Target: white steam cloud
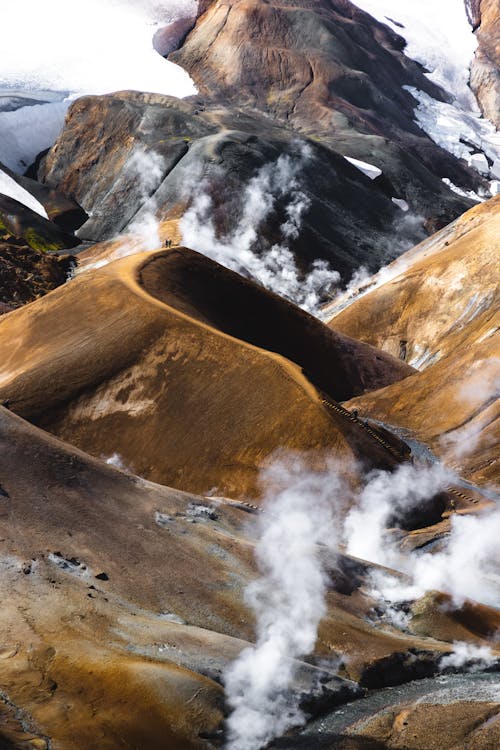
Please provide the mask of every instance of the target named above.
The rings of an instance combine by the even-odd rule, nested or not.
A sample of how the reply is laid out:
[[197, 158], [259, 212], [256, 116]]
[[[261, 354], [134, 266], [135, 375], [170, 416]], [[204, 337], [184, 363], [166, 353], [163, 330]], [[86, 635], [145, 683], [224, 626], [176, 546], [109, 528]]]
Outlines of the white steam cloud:
[[356, 505], [348, 514], [345, 521], [344, 530], [347, 543], [346, 551], [350, 554], [384, 566], [400, 569], [405, 563], [396, 545], [392, 545], [386, 533], [388, 522], [392, 517], [402, 516], [407, 512], [419, 507], [421, 503], [444, 489], [450, 482], [453, 474], [438, 463], [428, 467], [418, 467], [411, 464], [403, 464], [393, 473], [378, 471], [373, 474], [360, 492]]
[[451, 520], [451, 529], [440, 550], [435, 552], [423, 550], [412, 554], [400, 550], [396, 536], [386, 531], [389, 518], [417, 509], [423, 501], [444, 490], [453, 480], [453, 474], [438, 463], [427, 468], [408, 465], [400, 466], [394, 473], [378, 472], [370, 479], [362, 490], [356, 505], [347, 515], [344, 527], [344, 536], [348, 553], [405, 573], [411, 580], [407, 586], [400, 578], [378, 573], [373, 576], [374, 587], [385, 601], [394, 603], [417, 598], [431, 590], [440, 590], [449, 594], [458, 607], [468, 598], [496, 607], [500, 599], [500, 509], [493, 509], [478, 515], [454, 515]]
[[[306, 144], [301, 144], [298, 155], [281, 154], [275, 162], [264, 165], [245, 187], [242, 197], [242, 214], [237, 224], [230, 233], [222, 237], [218, 237], [213, 218], [213, 203], [204, 182], [192, 204], [183, 217], [180, 225], [184, 244], [206, 255], [230, 269], [252, 278], [262, 285], [311, 312], [315, 310], [329, 288], [338, 283], [340, 275], [323, 260], [314, 261], [309, 272], [305, 274], [301, 273], [288, 246], [289, 241], [298, 237], [304, 213], [309, 208], [310, 200], [300, 187], [300, 173], [305, 163], [311, 156], [311, 148]], [[261, 235], [262, 225], [275, 209], [278, 200], [285, 203], [286, 217], [280, 228], [281, 241], [270, 247]]]
[[126, 167], [126, 171], [137, 180], [140, 193], [140, 205], [148, 201], [147, 211], [141, 212], [140, 217], [128, 226], [128, 232], [139, 238], [142, 250], [153, 250], [158, 248], [161, 244], [159, 233], [159, 223], [156, 214], [156, 203], [154, 199], [148, 200], [160, 183], [165, 172], [165, 161], [163, 157], [154, 151], [141, 151], [137, 150], [133, 155]]
[[[305, 721], [293, 684], [300, 659], [313, 651], [319, 623], [326, 611], [327, 569], [331, 569], [340, 544], [344, 543], [347, 552], [362, 559], [398, 570], [405, 576], [376, 571], [371, 574], [372, 595], [378, 598], [386, 620], [399, 629], [408, 628], [409, 618], [397, 605], [420, 597], [427, 591], [438, 589], [449, 593], [456, 606], [468, 598], [498, 607], [500, 599], [500, 508], [476, 516], [453, 516], [450, 536], [441, 540], [437, 552], [422, 551], [410, 552], [399, 549], [397, 533], [387, 531], [387, 526], [417, 509], [447, 487], [453, 478], [451, 472], [438, 464], [427, 466], [400, 465], [394, 472], [376, 471], [368, 474], [362, 486], [355, 490], [348, 486], [333, 465], [323, 472], [311, 473], [297, 459], [293, 467], [278, 461], [263, 474], [266, 497], [263, 514], [258, 520], [256, 556], [260, 577], [247, 587], [244, 599], [254, 613], [256, 622], [256, 644], [243, 651], [226, 672], [224, 680], [227, 702], [231, 711], [227, 721], [227, 750], [260, 750], [272, 739]], [[453, 652], [441, 658], [440, 669], [481, 668], [492, 664], [493, 658], [490, 648], [455, 642]]]
[[376, 273], [372, 273], [362, 264], [353, 274], [345, 288], [335, 290], [330, 302], [324, 306], [320, 314], [321, 319], [328, 322], [337, 314], [368, 293], [373, 291], [404, 272], [407, 268], [409, 261], [404, 257], [404, 253], [419, 243], [425, 238], [424, 219], [421, 215], [408, 211], [402, 216], [397, 217], [392, 224], [392, 238], [382, 262], [389, 264], [382, 266]]
[[484, 645], [479, 646], [475, 644], [459, 641], [453, 644], [453, 651], [441, 659], [439, 665], [441, 670], [452, 670], [465, 669], [470, 672], [478, 671], [482, 670], [497, 661], [492, 651], [488, 646]]
[[442, 436], [440, 443], [444, 451], [447, 460], [457, 463], [471, 454], [481, 445], [484, 450], [494, 445], [497, 438], [493, 431], [489, 433], [485, 431], [494, 419], [494, 415], [489, 408], [500, 396], [500, 357], [491, 357], [487, 359], [479, 359], [474, 362], [468, 373], [467, 380], [458, 391], [457, 400], [468, 404], [473, 415], [468, 421]]
[[256, 554], [260, 577], [249, 585], [244, 597], [256, 617], [256, 645], [244, 650], [224, 675], [227, 700], [232, 711], [227, 722], [228, 737], [227, 750], [259, 750], [273, 738], [281, 735], [289, 728], [305, 721], [296, 697], [289, 691], [299, 664], [293, 660], [311, 653], [315, 644], [318, 625], [325, 612], [325, 596], [327, 581], [325, 566], [332, 557], [337, 544], [337, 525], [335, 519], [337, 496], [343, 493], [341, 480], [335, 473], [311, 474], [299, 461], [292, 469], [279, 462], [264, 474], [264, 481], [268, 488], [267, 500], [264, 505], [265, 514], [259, 518], [259, 537]]

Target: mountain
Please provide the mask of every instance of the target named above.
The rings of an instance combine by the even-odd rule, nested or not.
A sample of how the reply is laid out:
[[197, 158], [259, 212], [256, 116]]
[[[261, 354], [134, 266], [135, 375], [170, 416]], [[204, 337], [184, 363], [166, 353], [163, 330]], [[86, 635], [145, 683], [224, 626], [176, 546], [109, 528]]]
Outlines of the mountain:
[[499, 71], [500, 59], [500, 21], [498, 17], [498, 7], [495, 0], [466, 0], [467, 7], [470, 21], [478, 41], [478, 47], [471, 65], [471, 86], [477, 96], [479, 104], [484, 115], [494, 122], [498, 129], [500, 125], [500, 75]]
[[[380, 466], [393, 465], [394, 459], [360, 426], [326, 408], [314, 385], [333, 399], [346, 399], [413, 374], [413, 369], [397, 359], [334, 332], [285, 301], [190, 250], [174, 249], [147, 255], [137, 254], [96, 270], [85, 272], [41, 301], [10, 314], [0, 324], [0, 349], [2, 356], [0, 395], [13, 411], [98, 457], [118, 454], [134, 472], [149, 479], [196, 492], [207, 492], [214, 487], [231, 497], [257, 493], [258, 464], [275, 450], [320, 451], [331, 447], [348, 462], [358, 457]], [[18, 340], [19, 346], [12, 351], [11, 340]], [[28, 361], [23, 354], [27, 349], [32, 353]]]
[[340, 310], [330, 321], [334, 328], [399, 356], [421, 370], [408, 381], [362, 397], [352, 404], [362, 413], [409, 430], [474, 482], [487, 483], [498, 480], [498, 427], [499, 297], [498, 293], [500, 200], [495, 198], [470, 210], [448, 227], [402, 256], [373, 280], [366, 280], [357, 297], [340, 302]]
[[[122, 472], [45, 433], [0, 406], [1, 484], [2, 591], [0, 681], [10, 700], [3, 705], [0, 737], [7, 747], [113, 748], [119, 746], [153, 748], [213, 748], [224, 709], [221, 673], [253, 637], [253, 618], [242, 599], [242, 591], [255, 573], [252, 535], [248, 533], [248, 507], [218, 498], [207, 499], [173, 490]], [[301, 663], [294, 688], [313, 712], [363, 691], [351, 679], [369, 687], [386, 684], [396, 672], [400, 679], [434, 673], [438, 659], [450, 651], [452, 638], [467, 638], [478, 644], [484, 643], [484, 632], [498, 627], [498, 612], [470, 609], [468, 622], [452, 611], [425, 614], [425, 604], [420, 605], [419, 627], [427, 636], [399, 632], [372, 613], [373, 601], [364, 586], [369, 566], [345, 557], [329, 587], [327, 609], [313, 658]], [[334, 662], [339, 647], [348, 657], [339, 677]], [[410, 649], [414, 659], [404, 664], [400, 655]], [[476, 717], [485, 707], [476, 703]]]

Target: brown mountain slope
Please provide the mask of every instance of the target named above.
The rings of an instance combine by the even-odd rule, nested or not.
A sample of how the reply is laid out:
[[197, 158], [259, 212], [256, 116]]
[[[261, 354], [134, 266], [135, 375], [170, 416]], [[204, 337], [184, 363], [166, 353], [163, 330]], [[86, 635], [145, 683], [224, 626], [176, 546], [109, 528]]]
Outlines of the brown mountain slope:
[[498, 475], [498, 443], [499, 435], [498, 402], [500, 351], [500, 317], [498, 283], [500, 264], [499, 259], [500, 199], [496, 198], [471, 210], [449, 227], [405, 255], [386, 272], [393, 276], [388, 282], [366, 293], [334, 317], [330, 324], [350, 335], [363, 335], [366, 340], [392, 352], [400, 350], [409, 360], [425, 369], [409, 380], [364, 396], [352, 403], [365, 414], [413, 431], [449, 462], [458, 466], [476, 482], [493, 481]]
[[[3, 605], [1, 611], [0, 681], [12, 715], [0, 723], [0, 742], [10, 735], [16, 748], [53, 746], [65, 750], [114, 750], [132, 748], [187, 750], [214, 747], [198, 733], [212, 733], [222, 720], [221, 671], [253, 637], [253, 619], [243, 603], [242, 589], [255, 574], [252, 537], [247, 514], [229, 501], [201, 498], [159, 486], [118, 471], [47, 434], [0, 407], [0, 504], [0, 588]], [[451, 612], [431, 611], [425, 636], [401, 632], [378, 620], [363, 582], [368, 569], [364, 563], [346, 560], [347, 574], [334, 576], [328, 592], [328, 613], [321, 625], [315, 653], [324, 677], [329, 675], [328, 660], [340, 651], [348, 658], [341, 675], [379, 685], [401, 677], [398, 654], [414, 649], [407, 669], [429, 670], [455, 639], [483, 642], [481, 628], [461, 625]], [[318, 671], [313, 664], [301, 664], [298, 688], [308, 694]], [[485, 608], [479, 619], [491, 629], [497, 627], [493, 611]], [[347, 685], [333, 678], [331, 700]], [[341, 593], [347, 575], [348, 589]]]
[[[415, 100], [403, 87], [407, 84], [445, 101], [447, 95], [425, 77], [423, 68], [403, 54], [405, 43], [401, 37], [347, 0], [213, 0], [180, 49], [169, 57], [188, 71], [195, 81], [202, 96], [249, 105], [287, 122], [297, 131], [312, 135], [339, 152], [377, 165], [383, 170], [386, 187], [391, 187], [393, 196], [406, 198], [415, 209], [427, 216], [440, 214], [443, 189], [432, 176], [450, 176], [445, 170], [452, 169], [460, 185], [469, 179], [460, 163], [433, 143], [414, 123]], [[425, 198], [424, 183], [429, 186], [434, 184]], [[430, 195], [438, 202], [431, 207]]]
[[[177, 250], [132, 256], [84, 274], [40, 301], [6, 316], [0, 323], [0, 395], [14, 411], [96, 456], [118, 454], [137, 474], [177, 487], [206, 493], [213, 488], [233, 496], [258, 492], [255, 484], [259, 465], [278, 448], [319, 452], [332, 449], [348, 465], [353, 459], [384, 466], [393, 465], [396, 458], [346, 415], [326, 409], [313, 385], [302, 374], [301, 367], [333, 398], [345, 398], [405, 376], [413, 371], [394, 359], [330, 331], [313, 318], [243, 278], [188, 250]], [[293, 357], [300, 367], [282, 356]]]

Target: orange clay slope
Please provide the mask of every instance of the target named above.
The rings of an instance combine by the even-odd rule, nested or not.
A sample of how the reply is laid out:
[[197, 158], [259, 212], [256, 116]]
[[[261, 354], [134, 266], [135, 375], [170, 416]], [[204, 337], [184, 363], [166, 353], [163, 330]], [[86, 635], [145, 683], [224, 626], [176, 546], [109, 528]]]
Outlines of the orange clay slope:
[[83, 274], [47, 297], [6, 316], [0, 323], [0, 397], [15, 412], [97, 457], [118, 454], [140, 476], [183, 489], [237, 496], [258, 494], [256, 481], [260, 464], [278, 449], [334, 454], [345, 467], [362, 460], [368, 466], [392, 466], [397, 459], [356, 422], [324, 405], [313, 383], [334, 399], [345, 399], [413, 374], [413, 369], [393, 358], [336, 333], [287, 302], [192, 251], [177, 249], [131, 256]]
[[411, 430], [451, 464], [457, 467], [469, 478], [478, 483], [498, 481], [500, 349], [500, 296], [498, 283], [500, 275], [500, 196], [472, 209], [451, 225], [401, 257], [386, 270], [389, 280], [355, 300], [331, 319], [330, 326], [394, 353], [398, 351], [422, 371], [408, 380], [361, 397], [351, 404], [363, 414]]

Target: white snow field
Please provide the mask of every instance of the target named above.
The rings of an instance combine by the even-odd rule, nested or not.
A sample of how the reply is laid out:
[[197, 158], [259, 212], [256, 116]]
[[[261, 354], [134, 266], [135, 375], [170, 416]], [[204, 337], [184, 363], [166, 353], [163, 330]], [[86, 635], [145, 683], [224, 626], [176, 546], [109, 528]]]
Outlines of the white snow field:
[[2, 9], [2, 54], [0, 60], [0, 95], [7, 96], [10, 90], [59, 92], [59, 102], [23, 107], [11, 112], [0, 112], [0, 162], [21, 173], [40, 151], [53, 143], [63, 125], [65, 115], [71, 100], [84, 94], [102, 94], [128, 89], [185, 97], [196, 92], [193, 82], [184, 70], [162, 58], [153, 48], [153, 37], [156, 30], [181, 18], [194, 17], [198, 0], [87, 0], [78, 3], [65, 0], [9, 0]]
[[[477, 46], [477, 42], [467, 19], [464, 0], [353, 0], [354, 4], [391, 28], [408, 42], [404, 54], [426, 66], [428, 78], [446, 90], [454, 100], [450, 103], [443, 103], [414, 88], [407, 87], [419, 103], [415, 111], [415, 119], [423, 130], [439, 145], [458, 157], [466, 160], [484, 176], [495, 181], [496, 177], [490, 168], [485, 174], [483, 160], [471, 158], [476, 154], [483, 154], [494, 162], [500, 157], [500, 134], [491, 122], [481, 116], [476, 100], [468, 85], [470, 64]], [[491, 185], [491, 193], [497, 188]]]

